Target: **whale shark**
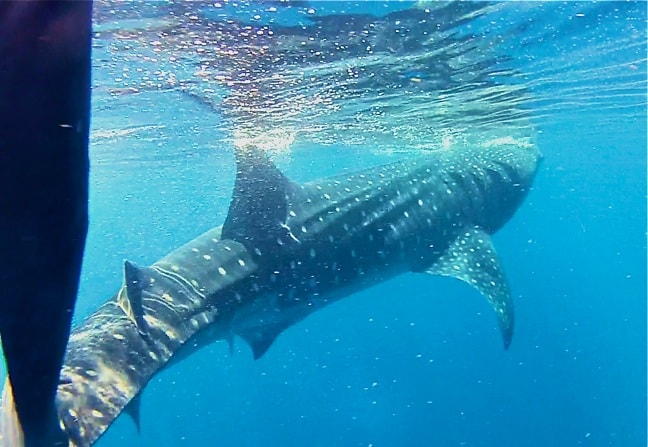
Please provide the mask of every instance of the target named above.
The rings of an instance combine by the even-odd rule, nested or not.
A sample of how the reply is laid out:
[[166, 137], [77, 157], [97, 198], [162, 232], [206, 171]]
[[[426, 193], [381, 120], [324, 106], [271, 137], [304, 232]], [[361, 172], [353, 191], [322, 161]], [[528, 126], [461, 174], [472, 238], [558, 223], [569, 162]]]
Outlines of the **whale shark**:
[[480, 147], [431, 151], [413, 158], [352, 173], [299, 184], [285, 176], [266, 153], [255, 147], [236, 148], [236, 176], [229, 210], [223, 225], [205, 233], [151, 265], [142, 267], [125, 260], [123, 285], [116, 294], [74, 330], [70, 338], [58, 388], [57, 405], [60, 426], [69, 438], [69, 446], [90, 447], [123, 411], [131, 415], [138, 425], [140, 392], [158, 371], [215, 341], [240, 337], [250, 345], [255, 360], [263, 356], [281, 333], [319, 309], [356, 292], [396, 276], [410, 272], [454, 277], [474, 287], [493, 308], [505, 348], [510, 347], [514, 326], [513, 304], [507, 282], [490, 238], [513, 216], [530, 190], [541, 157], [535, 145], [524, 146], [502, 143]]

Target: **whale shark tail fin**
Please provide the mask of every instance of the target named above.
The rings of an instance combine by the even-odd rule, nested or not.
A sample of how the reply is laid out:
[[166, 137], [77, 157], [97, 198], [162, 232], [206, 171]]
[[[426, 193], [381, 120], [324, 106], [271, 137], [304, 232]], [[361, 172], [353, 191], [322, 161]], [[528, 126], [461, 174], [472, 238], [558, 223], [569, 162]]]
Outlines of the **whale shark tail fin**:
[[450, 276], [461, 280], [469, 284], [479, 291], [489, 302], [496, 314], [503, 339], [505, 350], [509, 347], [512, 339], [514, 324], [514, 311], [512, 298], [502, 269], [499, 264], [490, 236], [480, 228], [470, 228], [462, 232], [441, 257], [433, 266], [424, 271], [434, 275]]

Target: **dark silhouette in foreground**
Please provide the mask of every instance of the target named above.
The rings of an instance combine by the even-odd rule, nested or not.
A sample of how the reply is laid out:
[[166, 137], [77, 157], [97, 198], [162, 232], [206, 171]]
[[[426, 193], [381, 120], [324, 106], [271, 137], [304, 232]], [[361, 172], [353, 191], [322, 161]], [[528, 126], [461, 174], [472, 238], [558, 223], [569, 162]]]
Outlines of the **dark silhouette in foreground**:
[[[15, 405], [26, 447], [44, 447], [68, 444], [67, 437], [60, 431], [55, 404], [55, 397], [75, 304], [88, 221], [88, 140], [90, 111], [90, 79], [91, 1], [16, 1], [0, 2], [0, 333]], [[14, 446], [19, 444], [3, 433], [3, 443]]]

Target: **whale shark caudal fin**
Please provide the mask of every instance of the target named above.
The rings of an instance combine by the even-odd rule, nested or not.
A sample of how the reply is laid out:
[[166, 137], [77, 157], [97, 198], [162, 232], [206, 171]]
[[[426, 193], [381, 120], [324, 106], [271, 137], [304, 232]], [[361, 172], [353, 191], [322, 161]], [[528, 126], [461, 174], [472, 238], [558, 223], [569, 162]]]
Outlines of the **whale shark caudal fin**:
[[233, 194], [228, 214], [222, 228], [222, 238], [236, 241], [243, 244], [248, 250], [258, 253], [265, 251], [267, 242], [281, 236], [282, 225], [287, 215], [288, 203], [296, 188], [272, 162], [263, 151], [257, 148], [248, 147], [235, 149], [237, 169]]
[[435, 275], [450, 276], [461, 280], [471, 285], [487, 298], [497, 316], [505, 348], [509, 348], [512, 337], [514, 324], [513, 304], [506, 280], [500, 267], [489, 235], [479, 228], [470, 228], [461, 234], [434, 265], [427, 269], [426, 273]]

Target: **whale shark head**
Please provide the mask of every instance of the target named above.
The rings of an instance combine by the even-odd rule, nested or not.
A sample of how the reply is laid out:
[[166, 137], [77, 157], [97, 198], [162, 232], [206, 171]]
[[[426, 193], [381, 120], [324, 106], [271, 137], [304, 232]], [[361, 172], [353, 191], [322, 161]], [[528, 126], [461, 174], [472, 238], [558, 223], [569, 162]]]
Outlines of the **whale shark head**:
[[479, 152], [466, 152], [463, 156], [464, 160], [463, 171], [452, 174], [457, 183], [461, 184], [483, 203], [483, 209], [477, 214], [476, 223], [490, 234], [494, 233], [504, 226], [517, 210], [525, 199], [532, 185], [538, 169], [542, 156], [535, 144], [522, 145], [511, 142], [507, 144], [498, 140], [485, 144]]

